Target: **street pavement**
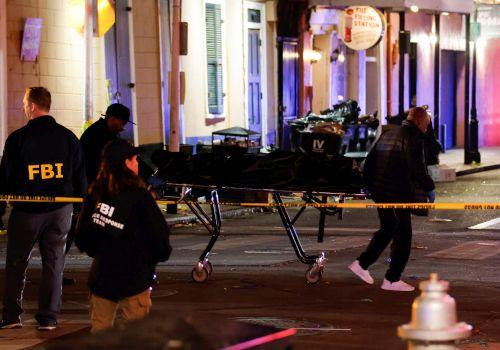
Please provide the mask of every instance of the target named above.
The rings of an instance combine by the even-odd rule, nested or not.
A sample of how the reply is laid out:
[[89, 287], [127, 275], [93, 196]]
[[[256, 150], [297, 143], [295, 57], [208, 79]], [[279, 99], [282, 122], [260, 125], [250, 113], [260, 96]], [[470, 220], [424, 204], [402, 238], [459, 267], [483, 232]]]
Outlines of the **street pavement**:
[[[297, 334], [288, 340], [293, 349], [405, 349], [406, 345], [397, 337], [396, 326], [410, 322], [411, 304], [420, 292], [400, 293], [384, 291], [379, 288], [387, 266], [387, 253], [371, 268], [376, 284], [369, 286], [358, 279], [346, 268], [364, 248], [378, 225], [376, 210], [346, 210], [342, 221], [328, 216], [324, 243], [316, 243], [318, 211], [310, 207], [296, 224], [305, 250], [311, 253], [326, 252], [328, 259], [322, 281], [316, 285], [306, 285], [304, 275], [307, 267], [297, 260], [277, 213], [257, 212], [225, 219], [222, 226], [222, 234], [210, 257], [215, 270], [209, 281], [200, 285], [191, 281], [191, 270], [210, 237], [202, 225], [176, 223], [171, 237], [174, 250], [171, 259], [158, 267], [159, 283], [153, 291], [153, 310], [164, 317], [192, 315], [215, 320], [228, 319], [281, 328], [297, 328]], [[414, 217], [412, 253], [403, 279], [416, 286], [433, 272], [450, 282], [449, 294], [457, 300], [458, 319], [474, 325], [473, 335], [461, 343], [461, 349], [500, 349], [500, 231], [498, 223], [487, 224], [485, 229], [473, 230], [468, 228], [500, 217], [499, 211], [434, 211], [427, 217]], [[64, 288], [62, 309], [57, 330], [48, 334], [35, 331], [36, 293], [40, 278], [40, 260], [38, 251], [34, 250], [25, 296], [25, 327], [21, 330], [0, 330], [0, 349], [44, 348], [70, 341], [77, 350], [79, 341], [88, 335], [88, 293], [85, 282], [90, 260], [73, 248], [68, 256], [66, 274], [77, 278], [78, 284]], [[458, 182], [437, 184], [437, 197], [439, 202], [500, 202], [500, 170], [459, 177]], [[0, 241], [1, 284], [4, 276], [5, 237]]]

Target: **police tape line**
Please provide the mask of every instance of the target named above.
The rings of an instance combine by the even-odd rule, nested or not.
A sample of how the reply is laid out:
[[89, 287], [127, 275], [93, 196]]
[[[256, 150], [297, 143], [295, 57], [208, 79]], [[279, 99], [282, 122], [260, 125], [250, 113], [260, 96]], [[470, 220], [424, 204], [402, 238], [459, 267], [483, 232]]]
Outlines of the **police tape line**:
[[42, 202], [68, 203], [79, 203], [83, 202], [83, 198], [77, 197], [68, 197], [40, 196], [18, 195], [0, 195], [0, 201], [15, 202], [35, 202], [33, 203]]
[[[336, 202], [324, 203], [310, 203], [294, 201], [295, 202], [273, 203], [264, 202], [260, 203], [254, 202], [249, 203], [243, 202], [220, 202], [219, 205], [250, 207], [311, 207], [320, 208], [343, 209], [372, 209], [376, 208], [387, 209], [418, 209], [441, 210], [500, 210], [500, 203], [416, 203], [377, 203], [369, 202], [369, 203], [357, 201], [340, 203]], [[186, 203], [185, 201], [163, 200], [158, 200], [156, 203], [164, 205], [182, 204]], [[206, 202], [206, 204], [210, 204], [210, 202]]]
[[[500, 210], [500, 203], [495, 202], [491, 203], [462, 203], [454, 202], [448, 203], [444, 202], [440, 203], [377, 203], [362, 201], [356, 201], [340, 203], [336, 202], [322, 203], [309, 203], [298, 201], [291, 201], [282, 203], [256, 202], [219, 202], [219, 205], [251, 207], [307, 207], [341, 209], [372, 209], [376, 208], [387, 209], [419, 209], [442, 210]], [[84, 200], [79, 197], [63, 197], [41, 196], [5, 195], [0, 195], [0, 201], [15, 202], [52, 203], [80, 203]], [[195, 203], [194, 201], [174, 200], [156, 200], [157, 204], [164, 205], [185, 204], [186, 202]], [[210, 205], [210, 202], [205, 203]]]

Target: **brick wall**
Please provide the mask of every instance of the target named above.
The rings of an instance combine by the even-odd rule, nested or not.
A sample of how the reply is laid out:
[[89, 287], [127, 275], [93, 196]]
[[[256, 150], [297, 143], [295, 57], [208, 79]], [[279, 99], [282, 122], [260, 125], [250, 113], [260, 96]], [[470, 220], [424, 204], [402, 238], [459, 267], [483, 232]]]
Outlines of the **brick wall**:
[[153, 0], [133, 1], [132, 11], [133, 17], [133, 31], [135, 71], [137, 117], [138, 131], [138, 138], [139, 144], [157, 143], [163, 142], [162, 119], [160, 54], [159, 49], [159, 30], [157, 1]]
[[[83, 38], [71, 28], [68, 21], [69, 15], [69, 1], [61, 0], [9, 0], [7, 4], [7, 28], [8, 112], [7, 125], [9, 133], [25, 124], [26, 120], [21, 111], [23, 94], [26, 87], [40, 85], [47, 87], [52, 92], [52, 106], [51, 113], [60, 123], [69, 128], [79, 136], [82, 131], [83, 109], [83, 60], [84, 56]], [[37, 62], [24, 62], [19, 59], [24, 22], [26, 17], [38, 17], [43, 19], [40, 54]], [[106, 107], [107, 93], [105, 85], [104, 70], [103, 38], [94, 39], [94, 113], [95, 119]]]

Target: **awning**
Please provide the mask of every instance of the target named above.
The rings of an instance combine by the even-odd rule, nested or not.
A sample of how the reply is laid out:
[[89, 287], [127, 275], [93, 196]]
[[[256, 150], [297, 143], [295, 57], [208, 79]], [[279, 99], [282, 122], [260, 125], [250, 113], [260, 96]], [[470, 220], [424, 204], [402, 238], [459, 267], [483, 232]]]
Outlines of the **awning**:
[[310, 6], [330, 6], [335, 7], [363, 5], [364, 6], [371, 6], [381, 8], [390, 8], [395, 11], [401, 11], [415, 5], [419, 7], [420, 10], [427, 11], [458, 13], [471, 13], [473, 8], [473, 0], [309, 0]]

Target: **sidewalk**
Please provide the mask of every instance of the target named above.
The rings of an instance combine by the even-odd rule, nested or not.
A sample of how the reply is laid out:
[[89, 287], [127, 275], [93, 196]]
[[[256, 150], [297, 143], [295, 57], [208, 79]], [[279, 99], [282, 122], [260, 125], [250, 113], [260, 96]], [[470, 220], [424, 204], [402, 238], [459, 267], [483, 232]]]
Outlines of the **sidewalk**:
[[[198, 220], [197, 218], [185, 204], [178, 204], [177, 214], [173, 214], [167, 213], [164, 206], [160, 206], [164, 214], [165, 218], [167, 222], [170, 226], [194, 223]], [[258, 212], [262, 212], [262, 209], [258, 207], [249, 207], [229, 206], [225, 206], [223, 205], [220, 207], [221, 211], [221, 216], [222, 220], [230, 218], [243, 216], [252, 214]], [[202, 204], [201, 206], [211, 218], [211, 210], [209, 204]]]
[[464, 149], [462, 148], [452, 149], [440, 154], [440, 164], [456, 169], [457, 176], [461, 176], [483, 171], [492, 170], [500, 168], [500, 147], [484, 147], [479, 149], [481, 156], [481, 163], [477, 164], [470, 164], [468, 165], [464, 164]]

